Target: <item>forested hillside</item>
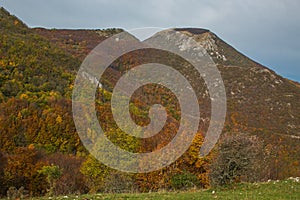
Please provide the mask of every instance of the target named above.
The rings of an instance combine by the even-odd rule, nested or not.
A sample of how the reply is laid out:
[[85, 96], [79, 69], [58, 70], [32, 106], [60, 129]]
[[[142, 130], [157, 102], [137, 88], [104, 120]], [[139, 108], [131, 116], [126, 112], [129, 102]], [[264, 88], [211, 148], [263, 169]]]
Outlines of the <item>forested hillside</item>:
[[[228, 111], [221, 141], [209, 155], [203, 158], [199, 158], [199, 150], [203, 141], [206, 124], [200, 129], [188, 151], [178, 160], [171, 165], [161, 170], [145, 174], [126, 174], [108, 168], [91, 156], [82, 144], [73, 121], [71, 96], [77, 71], [86, 55], [100, 42], [112, 35], [121, 32], [121, 29], [92, 30], [49, 30], [41, 28], [28, 28], [24, 23], [1, 8], [0, 13], [0, 196], [5, 196], [8, 190], [14, 193], [35, 196], [48, 194], [52, 195], [76, 193], [99, 192], [107, 192], [156, 191], [160, 189], [175, 190], [185, 189], [193, 187], [206, 188], [214, 184], [228, 184], [233, 182], [281, 179], [291, 176], [300, 176], [300, 161], [299, 132], [300, 108], [299, 104], [300, 94], [299, 84], [280, 77], [273, 72], [244, 56], [209, 31], [199, 31], [188, 29], [177, 29], [196, 39], [212, 56], [223, 77], [228, 99]], [[173, 138], [178, 126], [179, 114], [177, 101], [172, 100], [170, 92], [164, 88], [147, 86], [138, 90], [132, 100], [130, 107], [133, 119], [141, 124], [147, 124], [149, 106], [143, 102], [161, 103], [169, 109], [168, 125], [164, 130], [165, 135], [159, 134], [149, 140], [137, 139], [122, 132], [116, 125], [112, 116], [110, 104], [112, 88], [123, 73], [151, 57], [162, 53], [153, 51], [147, 54], [141, 51], [122, 56], [114, 62], [107, 71], [102, 82], [104, 86], [97, 91], [95, 106], [98, 112], [98, 118], [109, 139], [123, 148], [133, 152], [147, 152], [161, 148]], [[200, 106], [204, 108], [210, 106], [209, 97], [204, 95]], [[201, 91], [202, 85], [195, 81], [194, 85]], [[203, 110], [203, 116], [209, 118], [209, 111]], [[167, 61], [180, 67], [180, 63], [172, 63], [172, 58]], [[228, 171], [215, 167], [224, 166]], [[223, 149], [230, 154], [222, 154]], [[254, 171], [253, 168], [265, 170]], [[225, 160], [229, 156], [232, 160]]]

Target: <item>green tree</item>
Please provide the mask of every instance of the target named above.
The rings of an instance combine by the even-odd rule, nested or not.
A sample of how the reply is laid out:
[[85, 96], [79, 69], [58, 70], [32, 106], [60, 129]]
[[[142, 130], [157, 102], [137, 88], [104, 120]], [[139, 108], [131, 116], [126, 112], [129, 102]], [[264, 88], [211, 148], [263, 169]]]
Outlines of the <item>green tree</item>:
[[85, 175], [86, 181], [90, 190], [91, 193], [93, 193], [104, 190], [104, 182], [106, 177], [110, 172], [111, 170], [107, 167], [101, 163], [95, 158], [93, 156], [89, 155], [86, 160], [82, 165], [80, 170], [83, 175]]
[[47, 181], [49, 185], [48, 194], [50, 196], [52, 196], [54, 194], [54, 190], [57, 180], [61, 177], [62, 173], [61, 169], [57, 166], [55, 165], [51, 165], [49, 166], [43, 166], [41, 170], [38, 170], [38, 172], [46, 176]]

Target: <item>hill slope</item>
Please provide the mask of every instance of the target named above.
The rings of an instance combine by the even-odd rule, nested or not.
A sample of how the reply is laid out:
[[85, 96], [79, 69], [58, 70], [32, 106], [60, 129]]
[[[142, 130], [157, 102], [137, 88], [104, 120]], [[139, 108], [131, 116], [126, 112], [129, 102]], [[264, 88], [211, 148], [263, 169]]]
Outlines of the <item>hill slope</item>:
[[[64, 177], [59, 180], [62, 188], [69, 186], [68, 178], [76, 177], [72, 190], [67, 191], [74, 191], [81, 186], [81, 192], [86, 192], [86, 186], [82, 186], [84, 182], [79, 169], [84, 159], [89, 161], [88, 153], [81, 143], [76, 131], [72, 116], [71, 95], [77, 70], [85, 57], [95, 46], [106, 38], [121, 31], [120, 29], [98, 30], [50, 30], [39, 28], [31, 29], [1, 7], [0, 12], [0, 159], [8, 160], [0, 163], [0, 193], [4, 194], [11, 184], [20, 187], [24, 184], [32, 189], [34, 194], [43, 194], [46, 189], [38, 184], [42, 178], [37, 172], [42, 166], [51, 163], [64, 167]], [[268, 176], [272, 178], [282, 178], [290, 176], [300, 176], [300, 149], [299, 145], [300, 137], [300, 85], [278, 75], [271, 70], [253, 61], [240, 53], [208, 30], [198, 29], [181, 28], [168, 30], [156, 34], [168, 34], [172, 31], [179, 31], [193, 38], [210, 54], [221, 73], [226, 89], [228, 106], [225, 126], [223, 131], [224, 135], [230, 133], [243, 132], [259, 136], [264, 142], [265, 148], [272, 158], [271, 163], [273, 167]], [[118, 136], [125, 136], [115, 125], [110, 109], [111, 92], [118, 79], [128, 70], [155, 56], [159, 57], [160, 52], [152, 51], [148, 52], [140, 51], [121, 57], [111, 65], [103, 79], [103, 88], [98, 90], [96, 105], [100, 121], [111, 138], [119, 144]], [[202, 161], [198, 156], [198, 150], [201, 145], [202, 138], [201, 133], [196, 139], [196, 144], [183, 156], [169, 168], [137, 178], [142, 191], [152, 188], [158, 189], [162, 185], [169, 183], [170, 176], [176, 173], [186, 171], [197, 174], [203, 187], [208, 187], [208, 164], [211, 158], [206, 158]], [[167, 97], [171, 92], [160, 88], [145, 87], [137, 91], [131, 105], [132, 117], [143, 124], [149, 122], [147, 117], [149, 105], [143, 103], [150, 99], [152, 103], [161, 100], [166, 104], [172, 115], [169, 120], [171, 129], [177, 130], [179, 116], [178, 105]], [[127, 141], [121, 143], [125, 148], [130, 140], [130, 150], [147, 152], [151, 150], [160, 148], [174, 137], [173, 133], [168, 132], [167, 136], [161, 135], [151, 138], [151, 142], [144, 140], [138, 142], [127, 136]], [[209, 114], [210, 98], [205, 92], [205, 87], [201, 81], [195, 81], [191, 84], [197, 88], [202, 96], [199, 100], [203, 119], [201, 132], [205, 131], [209, 121]], [[23, 165], [24, 160], [16, 155], [28, 155], [28, 151], [43, 152], [47, 154], [34, 154], [35, 164], [29, 163]], [[162, 62], [168, 62], [180, 68], [182, 63], [172, 63], [173, 59], [163, 59]], [[160, 183], [160, 173], [164, 173], [165, 183]], [[60, 160], [54, 158], [65, 158], [66, 164]], [[150, 95], [156, 91], [156, 98]]]
[[[299, 122], [300, 116], [300, 105], [299, 101], [300, 95], [299, 84], [284, 78], [278, 75], [273, 71], [248, 58], [240, 53], [232, 47], [219, 38], [213, 33], [204, 29], [173, 29], [184, 32], [198, 41], [200, 46], [204, 47], [211, 56], [218, 67], [223, 78], [226, 89], [229, 110], [227, 122], [233, 124], [234, 118], [237, 119], [235, 128], [242, 131], [244, 126], [244, 128], [256, 130], [265, 129], [276, 134], [292, 135], [300, 138], [300, 126]], [[46, 37], [55, 44], [59, 46], [66, 46], [66, 51], [76, 51], [76, 53], [72, 53], [81, 59], [99, 43], [105, 39], [98, 31], [86, 30], [57, 30], [35, 29], [36, 33], [40, 34]], [[83, 51], [77, 49], [77, 47], [67, 46], [68, 40], [80, 44], [87, 44], [82, 47]]]
[[[225, 127], [223, 132], [244, 132], [257, 135], [263, 139], [266, 143], [277, 148], [277, 156], [287, 157], [282, 162], [289, 160], [288, 165], [295, 165], [299, 174], [300, 172], [300, 166], [298, 161], [300, 160], [299, 148], [300, 132], [300, 89], [300, 85], [294, 82], [280, 76], [273, 71], [248, 58], [226, 43], [215, 34], [205, 29], [181, 28], [171, 29], [169, 31], [179, 31], [195, 39], [201, 47], [205, 48], [216, 64], [222, 76], [225, 86], [227, 97], [227, 113]], [[74, 31], [66, 37], [65, 30], [55, 30], [56, 34], [54, 36], [52, 30], [36, 30], [38, 34], [42, 34], [55, 44], [59, 46], [64, 46], [67, 40], [73, 40], [78, 42], [87, 44], [84, 51], [77, 51], [76, 56], [82, 59], [90, 49], [106, 38], [99, 36], [99, 31], [84, 30]], [[156, 52], [145, 53], [141, 52], [131, 55], [129, 63], [121, 59], [113, 64], [110, 68], [107, 84], [113, 86], [123, 72], [147, 60], [147, 57], [155, 56]], [[205, 109], [211, 105], [207, 101], [208, 95], [203, 100], [202, 110], [201, 111], [204, 117], [209, 117], [209, 110]], [[282, 155], [278, 152], [290, 152], [290, 155]], [[203, 83], [196, 83], [199, 88], [203, 88]], [[156, 34], [168, 34], [168, 31], [163, 31]], [[205, 130], [205, 124], [207, 127], [209, 121], [206, 120], [203, 130]], [[97, 34], [98, 40], [90, 39], [96, 37]], [[148, 94], [144, 91], [139, 94]], [[75, 36], [80, 33], [81, 37]]]

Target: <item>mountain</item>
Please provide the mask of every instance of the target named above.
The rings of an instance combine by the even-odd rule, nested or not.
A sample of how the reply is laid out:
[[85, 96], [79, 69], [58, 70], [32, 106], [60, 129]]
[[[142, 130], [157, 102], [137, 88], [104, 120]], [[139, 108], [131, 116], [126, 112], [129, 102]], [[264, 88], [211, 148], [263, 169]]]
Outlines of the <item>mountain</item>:
[[[243, 55], [219, 38], [213, 33], [204, 29], [179, 28], [169, 30], [170, 33], [172, 30], [179, 31], [191, 37], [198, 42], [199, 46], [203, 47], [213, 59], [218, 68], [221, 73], [226, 89], [228, 107], [227, 120], [230, 125], [231, 129], [236, 129], [239, 131], [248, 131], [253, 132], [263, 130], [271, 132], [275, 134], [283, 135], [296, 138], [300, 136], [300, 126], [299, 122], [300, 116], [300, 104], [299, 99], [300, 95], [299, 88], [299, 84], [284, 78], [278, 75], [273, 71], [265, 67]], [[167, 31], [157, 34], [169, 34]]]
[[[245, 128], [252, 131], [268, 131], [277, 134], [293, 137], [295, 138], [300, 137], [300, 126], [299, 122], [300, 116], [300, 105], [299, 100], [300, 94], [299, 90], [300, 84], [287, 79], [280, 76], [273, 71], [265, 67], [243, 55], [219, 38], [213, 33], [205, 29], [185, 28], [178, 28], [173, 30], [182, 32], [192, 37], [210, 54], [221, 73], [225, 85], [228, 102], [228, 111], [227, 122], [232, 125], [236, 124], [235, 128], [241, 131]], [[67, 51], [77, 51], [72, 54], [81, 59], [98, 44], [106, 38], [97, 31], [87, 30], [57, 30], [35, 29], [36, 33], [45, 36], [54, 44], [65, 47]], [[75, 44], [85, 44], [78, 47], [73, 45]]]
[[[300, 89], [300, 84], [282, 77], [266, 67], [250, 59], [246, 56], [242, 54], [221, 39], [215, 34], [206, 29], [184, 28], [176, 28], [157, 33], [155, 37], [164, 37], [168, 38], [174, 31], [178, 31], [194, 39], [200, 46], [204, 48], [214, 61], [221, 74], [225, 87], [227, 99], [227, 109], [225, 125], [223, 132], [225, 135], [233, 132], [242, 132], [260, 137], [264, 142], [266, 146], [272, 146], [276, 149], [274, 166], [283, 166], [282, 162], [286, 162], [286, 169], [281, 168], [282, 174], [291, 165], [299, 173], [299, 165], [300, 155], [299, 151], [300, 129]], [[180, 41], [182, 46], [189, 46], [189, 38], [184, 41]], [[196, 83], [199, 89], [205, 87], [201, 82]], [[210, 108], [209, 104], [203, 107]]]
[[[80, 65], [89, 52], [101, 42], [113, 35], [123, 31], [119, 29], [91, 30], [67, 30], [36, 28], [28, 28], [24, 23], [1, 8], [0, 13], [0, 157], [2, 151], [8, 161], [19, 158], [14, 156], [21, 152], [32, 151], [32, 146], [37, 151], [45, 151], [46, 155], [37, 154], [35, 158], [40, 159], [33, 168], [28, 169], [36, 172], [41, 163], [62, 163], [54, 159], [63, 157], [75, 165], [79, 172], [78, 162], [75, 156], [88, 160], [88, 153], [80, 141], [73, 121], [71, 96], [75, 78]], [[169, 36], [175, 32], [180, 32], [195, 40], [200, 47], [204, 48], [212, 58], [220, 72], [224, 83], [227, 97], [227, 111], [223, 135], [241, 132], [257, 136], [262, 140], [272, 159], [273, 168], [269, 177], [276, 178], [284, 178], [288, 176], [300, 176], [300, 122], [300, 84], [287, 79], [280, 76], [273, 71], [242, 54], [221, 39], [217, 35], [206, 29], [184, 28], [175, 28], [156, 33], [150, 40], [158, 36]], [[173, 65], [181, 71], [183, 62], [179, 62], [160, 51], [151, 50], [147, 51], [138, 51], [122, 56], [112, 63], [101, 80], [103, 87], [98, 89], [96, 106], [98, 117], [110, 138], [119, 144], [118, 136], [125, 136], [116, 126], [110, 108], [110, 104], [112, 89], [122, 75], [130, 69], [144, 62], [150, 61], [152, 57], [158, 57], [161, 62]], [[163, 88], [147, 86], [138, 90], [132, 100], [131, 109], [133, 119], [141, 124], [149, 123], [148, 113], [149, 105], [143, 103], [150, 100], [153, 104], [161, 101], [169, 109], [170, 117], [168, 121], [171, 129], [177, 130], [180, 113], [178, 104], [170, 99], [171, 92]], [[147, 152], [161, 147], [174, 137], [173, 132], [166, 136], [159, 135], [150, 139], [150, 142], [145, 140], [137, 141], [127, 135], [126, 142], [119, 145], [126, 147], [130, 143], [130, 150]], [[205, 132], [209, 123], [211, 102], [209, 96], [206, 92], [204, 82], [192, 76], [193, 80], [191, 84], [198, 92], [202, 119], [200, 133]], [[29, 177], [28, 173], [19, 178], [6, 177], [7, 173], [4, 177], [6, 184], [0, 192], [4, 194], [12, 182], [21, 187], [25, 179], [28, 186], [39, 181], [40, 176], [36, 174]], [[207, 172], [207, 168], [199, 164], [207, 162], [196, 158], [195, 163], [183, 156], [185, 170], [198, 173]], [[5, 170], [16, 170], [12, 162], [7, 162], [11, 167], [6, 166]], [[0, 187], [2, 181], [1, 168], [4, 162], [0, 162]], [[42, 188], [35, 189], [33, 194], [41, 194]], [[71, 171], [65, 170], [65, 173], [72, 177]], [[150, 181], [156, 183], [158, 175]], [[151, 96], [153, 92], [160, 95]], [[77, 183], [83, 182], [79, 177]], [[94, 78], [91, 74], [88, 78]]]

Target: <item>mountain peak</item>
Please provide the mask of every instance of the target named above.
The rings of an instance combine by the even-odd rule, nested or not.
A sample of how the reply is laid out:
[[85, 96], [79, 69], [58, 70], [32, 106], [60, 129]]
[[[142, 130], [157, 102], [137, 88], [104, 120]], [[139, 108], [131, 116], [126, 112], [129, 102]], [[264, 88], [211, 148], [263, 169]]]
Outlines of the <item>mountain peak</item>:
[[237, 50], [228, 44], [211, 31], [207, 29], [199, 28], [172, 28], [157, 33], [156, 35], [167, 34], [167, 35], [173, 32], [179, 32], [188, 36], [194, 39], [198, 44], [200, 46], [209, 54], [216, 64], [220, 64], [226, 66], [230, 66], [249, 67], [253, 66], [254, 62], [246, 56], [237, 51]]
[[175, 31], [188, 32], [192, 34], [197, 35], [209, 32], [209, 30], [200, 28], [176, 28], [174, 29]]

